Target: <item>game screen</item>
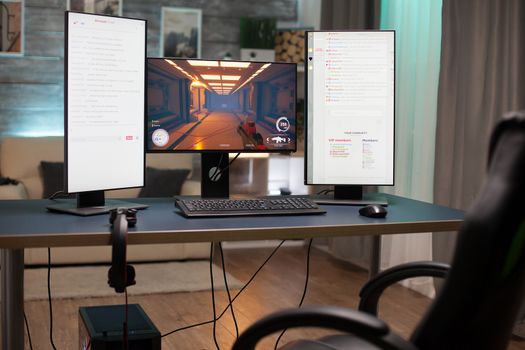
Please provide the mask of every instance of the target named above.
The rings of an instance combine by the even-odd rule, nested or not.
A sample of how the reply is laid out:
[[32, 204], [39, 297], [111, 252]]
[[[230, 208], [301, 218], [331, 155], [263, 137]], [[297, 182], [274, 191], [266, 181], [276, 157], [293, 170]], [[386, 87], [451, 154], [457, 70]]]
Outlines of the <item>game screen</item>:
[[149, 58], [147, 65], [148, 72], [147, 93], [148, 110], [147, 121], [147, 151], [203, 151], [246, 152], [296, 151], [296, 65], [288, 63], [277, 63], [159, 58]]

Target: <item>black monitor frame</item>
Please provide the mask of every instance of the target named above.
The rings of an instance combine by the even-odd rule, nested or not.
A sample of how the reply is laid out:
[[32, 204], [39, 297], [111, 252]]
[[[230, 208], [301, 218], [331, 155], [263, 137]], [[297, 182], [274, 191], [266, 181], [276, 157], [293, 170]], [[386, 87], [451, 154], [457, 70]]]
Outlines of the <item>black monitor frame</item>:
[[309, 55], [308, 40], [309, 33], [326, 32], [393, 32], [394, 56], [394, 66], [393, 89], [394, 90], [393, 109], [394, 113], [393, 118], [393, 145], [392, 150], [393, 156], [392, 173], [393, 171], [392, 183], [385, 183], [367, 184], [366, 186], [395, 186], [395, 150], [396, 144], [395, 140], [396, 130], [396, 115], [395, 111], [396, 101], [395, 97], [396, 87], [396, 62], [395, 47], [396, 43], [395, 30], [365, 29], [367, 30], [324, 30], [306, 31], [305, 36], [305, 76], [304, 95], [305, 99], [304, 118], [305, 151], [304, 162], [304, 185], [334, 186], [333, 196], [325, 195], [320, 195], [314, 196], [314, 200], [319, 203], [357, 205], [376, 204], [387, 205], [386, 199], [372, 195], [368, 196], [363, 193], [363, 184], [356, 184], [334, 183], [330, 184], [309, 183], [307, 175], [308, 159], [308, 70]]
[[[148, 124], [149, 120], [147, 116], [145, 119], [145, 132], [144, 136], [146, 153], [201, 153], [201, 198], [228, 198], [230, 193], [229, 188], [229, 153], [272, 153], [289, 154], [297, 151], [297, 137], [295, 137], [294, 149], [280, 150], [272, 149], [264, 150], [236, 149], [225, 150], [221, 149], [213, 150], [151, 150], [147, 148], [148, 134]], [[274, 64], [294, 66], [295, 84], [295, 94], [294, 98], [295, 102], [294, 110], [295, 124], [297, 121], [297, 63], [280, 62], [228, 60], [228, 62], [268, 63]], [[224, 61], [215, 59], [181, 58], [169, 57], [150, 57], [148, 60], [166, 59], [171, 60], [185, 60]], [[296, 123], [295, 133], [297, 136], [297, 125]]]

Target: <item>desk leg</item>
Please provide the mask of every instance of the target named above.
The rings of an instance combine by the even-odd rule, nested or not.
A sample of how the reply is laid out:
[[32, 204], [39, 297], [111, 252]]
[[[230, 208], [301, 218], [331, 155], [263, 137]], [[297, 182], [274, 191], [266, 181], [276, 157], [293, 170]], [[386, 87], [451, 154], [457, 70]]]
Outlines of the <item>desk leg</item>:
[[24, 350], [24, 291], [23, 287], [24, 273], [24, 249], [1, 249], [1, 324], [2, 346], [2, 350]]
[[375, 235], [371, 236], [371, 245], [370, 256], [369, 279], [370, 279], [376, 276], [380, 272], [381, 258], [381, 235]]

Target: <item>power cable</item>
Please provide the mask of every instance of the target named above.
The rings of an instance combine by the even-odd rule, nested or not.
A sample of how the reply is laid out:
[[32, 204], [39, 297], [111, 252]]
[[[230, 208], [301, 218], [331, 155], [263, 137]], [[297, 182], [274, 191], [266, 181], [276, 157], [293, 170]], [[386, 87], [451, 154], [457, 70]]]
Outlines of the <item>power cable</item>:
[[[307, 252], [306, 269], [306, 275], [304, 288], [300, 302], [298, 307], [300, 308], [302, 305], [304, 301], [306, 295], [309, 278], [310, 260], [310, 253], [313, 240], [312, 237], [309, 241]], [[284, 329], [279, 336], [276, 341], [275, 345], [274, 350], [277, 350], [277, 347], [280, 340], [284, 334], [287, 330], [288, 329]]]

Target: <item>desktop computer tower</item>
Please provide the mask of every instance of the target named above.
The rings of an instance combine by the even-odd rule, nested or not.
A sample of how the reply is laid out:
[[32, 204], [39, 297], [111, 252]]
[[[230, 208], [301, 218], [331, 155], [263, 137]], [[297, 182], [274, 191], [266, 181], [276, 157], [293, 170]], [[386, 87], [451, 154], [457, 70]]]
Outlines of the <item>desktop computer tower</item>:
[[[105, 305], [107, 306], [79, 307], [79, 342], [80, 350], [123, 350], [123, 333], [122, 331], [125, 312], [125, 305]], [[137, 304], [130, 304], [128, 307], [128, 338], [129, 350], [161, 350], [161, 337], [160, 333], [141, 307]]]

